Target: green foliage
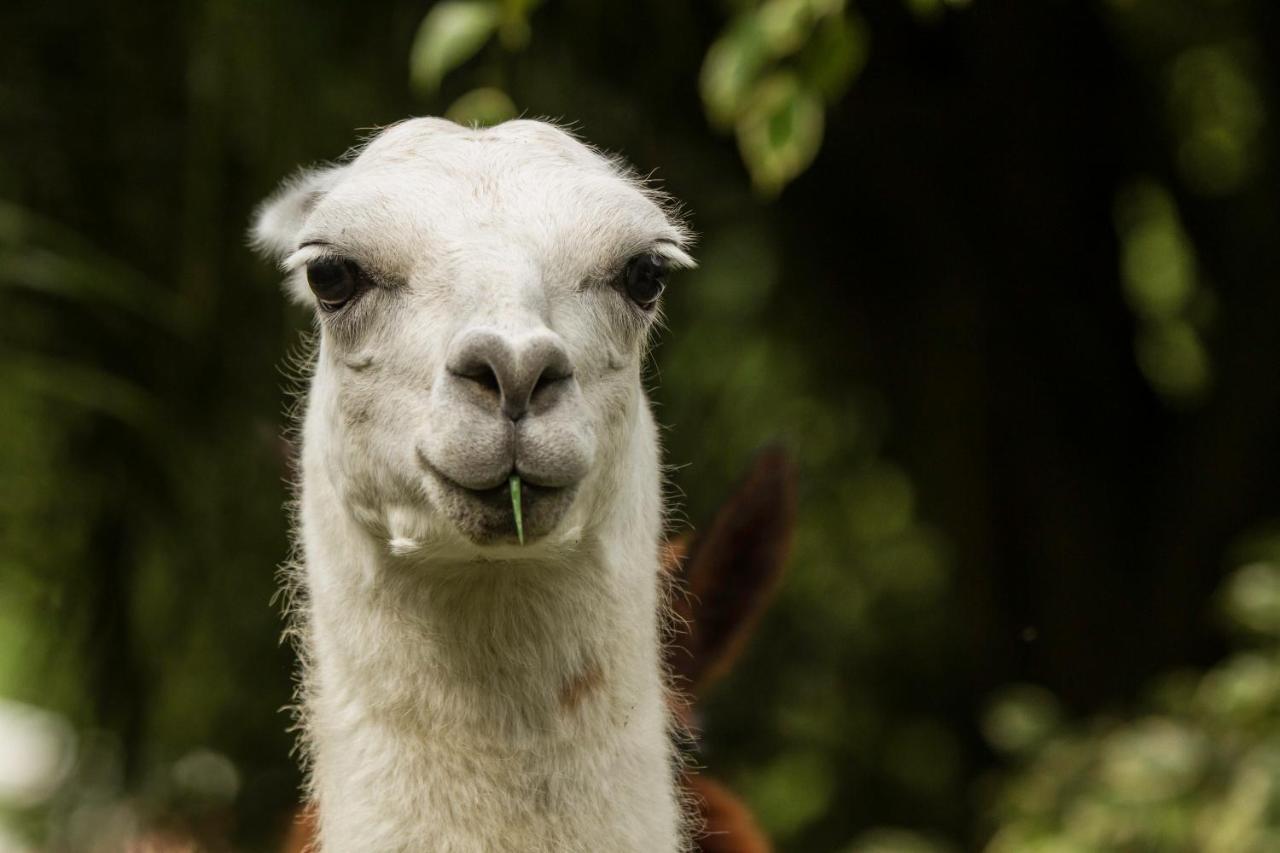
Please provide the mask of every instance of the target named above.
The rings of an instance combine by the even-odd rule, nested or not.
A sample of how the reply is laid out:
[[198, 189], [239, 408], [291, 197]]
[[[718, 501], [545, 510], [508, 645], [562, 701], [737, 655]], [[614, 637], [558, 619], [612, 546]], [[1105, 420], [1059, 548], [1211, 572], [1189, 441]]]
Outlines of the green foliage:
[[[479, 53], [495, 35], [506, 50], [522, 50], [531, 37], [529, 18], [539, 0], [443, 0], [432, 7], [421, 22], [409, 55], [410, 79], [416, 89], [429, 97], [437, 93], [446, 75]], [[445, 112], [446, 117], [463, 124], [488, 126], [514, 117], [518, 111], [508, 95], [499, 87], [481, 86], [457, 98]]]
[[[869, 39], [856, 16], [845, 11], [843, 0], [766, 0], [735, 15], [722, 35], [708, 48], [700, 76], [700, 88], [709, 119], [720, 128], [735, 130], [741, 154], [757, 191], [767, 197], [775, 195], [811, 165], [822, 143], [825, 102], [838, 102], [867, 60]], [[534, 3], [490, 0], [446, 0], [434, 6], [423, 19], [410, 54], [411, 80], [426, 95], [436, 94], [446, 74], [471, 58], [498, 32], [507, 49], [523, 49], [531, 34], [529, 15]], [[492, 124], [517, 114], [517, 108], [501, 88], [479, 87], [455, 101], [445, 114], [462, 123]]]
[[1175, 203], [1166, 189], [1148, 180], [1135, 182], [1118, 196], [1115, 216], [1122, 245], [1122, 277], [1126, 298], [1140, 322], [1135, 342], [1137, 364], [1155, 389], [1178, 405], [1196, 404], [1208, 392], [1211, 381], [1211, 365], [1201, 334], [1212, 321], [1213, 294], [1200, 283], [1195, 252], [1182, 226]]
[[941, 19], [946, 11], [947, 7], [964, 7], [970, 5], [970, 0], [906, 0], [905, 4], [911, 13], [917, 18], [925, 22], [934, 23]]
[[415, 86], [430, 94], [436, 92], [446, 73], [475, 55], [489, 40], [497, 30], [500, 17], [500, 8], [497, 0], [445, 0], [432, 7], [422, 21], [410, 53], [410, 65], [411, 79]]
[[1237, 570], [1224, 585], [1221, 608], [1230, 625], [1253, 636], [1255, 642], [1203, 673], [1177, 672], [1154, 685], [1141, 705], [1122, 716], [1104, 716], [1065, 724], [1051, 696], [1036, 687], [1008, 688], [989, 708], [985, 730], [993, 746], [1013, 759], [1019, 769], [1002, 783], [994, 814], [998, 825], [986, 853], [1033, 851], [1160, 851], [1164, 853], [1264, 853], [1280, 845], [1280, 648], [1280, 536], [1253, 543], [1258, 558]]
[[738, 119], [737, 128], [739, 147], [751, 170], [755, 186], [763, 193], [774, 194], [811, 164], [821, 145], [823, 129], [823, 113], [821, 101], [815, 94], [807, 90], [792, 73], [778, 72], [761, 81], [751, 99], [750, 105]]
[[933, 836], [902, 829], [881, 828], [867, 832], [841, 853], [953, 853], [955, 847]]
[[805, 170], [817, 155], [823, 136], [823, 100], [838, 100], [867, 59], [866, 38], [856, 18], [846, 12], [842, 0], [768, 0], [739, 14], [709, 48], [701, 70], [700, 89], [710, 120], [719, 127], [736, 129], [740, 151], [758, 192], [771, 197]]
[[491, 126], [514, 117], [518, 114], [515, 105], [507, 95], [499, 89], [491, 87], [482, 87], [471, 91], [458, 98], [446, 111], [445, 117], [460, 124], [466, 125]]

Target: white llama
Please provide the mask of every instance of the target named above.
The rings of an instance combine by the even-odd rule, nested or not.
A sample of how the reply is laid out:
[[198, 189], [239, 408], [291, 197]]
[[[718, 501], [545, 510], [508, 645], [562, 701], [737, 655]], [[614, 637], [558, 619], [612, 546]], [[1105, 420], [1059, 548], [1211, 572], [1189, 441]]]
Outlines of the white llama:
[[256, 245], [283, 263], [293, 297], [314, 306], [321, 335], [303, 423], [298, 534], [301, 551], [297, 626], [304, 665], [303, 720], [322, 852], [376, 851], [662, 853], [686, 848], [660, 654], [659, 542], [663, 516], [656, 428], [641, 383], [641, 363], [667, 269], [689, 265], [687, 234], [660, 201], [623, 168], [552, 125], [528, 120], [473, 130], [439, 119], [413, 119], [383, 130], [346, 163], [301, 174], [263, 204], [254, 227]]

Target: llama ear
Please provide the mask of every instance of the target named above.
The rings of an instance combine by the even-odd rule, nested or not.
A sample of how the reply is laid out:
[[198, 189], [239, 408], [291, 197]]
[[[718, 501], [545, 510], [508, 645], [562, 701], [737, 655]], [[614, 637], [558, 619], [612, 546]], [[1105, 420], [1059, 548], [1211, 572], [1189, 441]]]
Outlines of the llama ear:
[[677, 616], [688, 624], [677, 628], [675, 641], [668, 650], [668, 665], [690, 690], [698, 692], [725, 673], [744, 647], [757, 620], [768, 606], [781, 579], [789, 551], [795, 517], [796, 493], [794, 468], [786, 452], [774, 447], [760, 453], [743, 481], [716, 514], [711, 524], [687, 546], [687, 555], [673, 571], [684, 590], [677, 589], [675, 607]]
[[306, 220], [316, 205], [339, 180], [347, 166], [339, 165], [302, 170], [284, 181], [276, 191], [259, 205], [254, 214], [250, 235], [250, 243], [261, 255], [281, 263], [298, 248], [297, 243]]

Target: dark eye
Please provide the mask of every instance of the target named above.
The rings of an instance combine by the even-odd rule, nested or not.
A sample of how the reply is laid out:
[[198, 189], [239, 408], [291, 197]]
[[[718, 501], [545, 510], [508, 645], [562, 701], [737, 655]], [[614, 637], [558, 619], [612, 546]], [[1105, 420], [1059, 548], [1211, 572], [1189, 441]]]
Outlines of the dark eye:
[[667, 260], [659, 255], [648, 253], [634, 257], [628, 261], [624, 273], [624, 284], [628, 297], [643, 309], [650, 309], [664, 290], [667, 271]]
[[310, 262], [307, 266], [307, 277], [309, 285], [319, 302], [323, 311], [334, 311], [342, 307], [356, 295], [363, 277], [362, 271], [354, 262], [345, 259], [325, 257]]

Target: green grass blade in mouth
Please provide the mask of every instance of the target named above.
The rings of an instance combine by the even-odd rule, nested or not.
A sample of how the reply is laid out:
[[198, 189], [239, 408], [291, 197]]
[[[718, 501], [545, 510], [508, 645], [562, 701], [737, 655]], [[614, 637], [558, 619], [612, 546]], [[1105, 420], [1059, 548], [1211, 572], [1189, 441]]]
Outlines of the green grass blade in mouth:
[[524, 540], [521, 497], [521, 484], [519, 474], [512, 474], [509, 481], [513, 509], [516, 528], [520, 544], [524, 545]]

